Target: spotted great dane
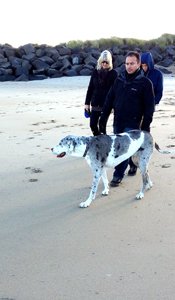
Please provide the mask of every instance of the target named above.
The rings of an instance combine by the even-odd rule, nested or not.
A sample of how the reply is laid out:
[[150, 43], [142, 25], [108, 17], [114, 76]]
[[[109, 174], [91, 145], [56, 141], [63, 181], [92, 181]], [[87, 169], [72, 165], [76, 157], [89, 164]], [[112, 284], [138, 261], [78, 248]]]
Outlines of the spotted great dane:
[[84, 157], [92, 170], [93, 176], [93, 180], [89, 196], [85, 202], [81, 202], [79, 206], [83, 208], [88, 207], [95, 198], [100, 179], [101, 177], [104, 185], [104, 190], [102, 191], [102, 195], [108, 195], [109, 191], [109, 186], [106, 171], [106, 167], [114, 167], [130, 157], [131, 157], [136, 165], [140, 170], [142, 178], [142, 186], [140, 192], [136, 195], [136, 199], [142, 199], [144, 196], [144, 192], [152, 187], [152, 183], [148, 171], [148, 166], [154, 147], [161, 153], [174, 153], [174, 150], [161, 150], [157, 144], [153, 142], [153, 139], [150, 133], [138, 130], [132, 130], [128, 132], [115, 135], [83, 136], [79, 136], [69, 135], [60, 140], [60, 141], [55, 147], [51, 148], [53, 154], [60, 158], [69, 155], [79, 157]]

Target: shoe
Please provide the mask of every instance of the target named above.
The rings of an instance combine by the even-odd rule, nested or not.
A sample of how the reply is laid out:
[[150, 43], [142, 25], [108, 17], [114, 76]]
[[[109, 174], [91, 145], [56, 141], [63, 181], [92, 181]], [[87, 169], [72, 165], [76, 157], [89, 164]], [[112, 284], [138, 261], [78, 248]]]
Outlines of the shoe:
[[115, 175], [110, 183], [111, 188], [112, 187], [116, 187], [119, 186], [119, 185], [122, 181], [123, 178], [119, 177], [115, 177]]
[[137, 172], [137, 167], [135, 166], [131, 166], [128, 172], [128, 176], [135, 176]]

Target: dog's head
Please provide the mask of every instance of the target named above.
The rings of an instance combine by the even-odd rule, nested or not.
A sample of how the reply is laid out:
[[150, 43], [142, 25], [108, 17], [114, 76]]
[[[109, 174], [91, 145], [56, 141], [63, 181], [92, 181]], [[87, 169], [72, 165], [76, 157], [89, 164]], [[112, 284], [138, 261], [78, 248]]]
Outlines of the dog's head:
[[66, 155], [71, 155], [74, 150], [76, 145], [75, 138], [74, 136], [70, 135], [67, 136], [60, 140], [58, 144], [52, 148], [51, 149], [51, 150], [53, 153], [54, 154], [59, 158], [61, 158], [65, 156]]

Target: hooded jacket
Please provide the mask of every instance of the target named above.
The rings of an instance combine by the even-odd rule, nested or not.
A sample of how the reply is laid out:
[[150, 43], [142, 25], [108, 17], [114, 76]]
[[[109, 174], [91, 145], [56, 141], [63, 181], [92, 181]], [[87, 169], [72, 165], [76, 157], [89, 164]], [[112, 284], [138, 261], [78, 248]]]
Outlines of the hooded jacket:
[[125, 71], [116, 79], [108, 94], [103, 108], [102, 113], [99, 124], [100, 126], [100, 130], [102, 133], [106, 133], [106, 127], [107, 121], [112, 109], [113, 109], [114, 113], [114, 120], [113, 125], [117, 127], [119, 132], [123, 132], [126, 128], [141, 129], [146, 131], [150, 131], [150, 125], [152, 121], [155, 105], [154, 98], [154, 94], [152, 82], [142, 74], [139, 68], [135, 73], [130, 75]]
[[163, 76], [160, 70], [159, 70], [154, 67], [154, 63], [153, 58], [150, 52], [144, 52], [146, 53], [142, 53], [141, 58], [141, 62], [142, 64], [146, 64], [148, 67], [148, 68], [147, 72], [144, 72], [144, 75], [152, 81], [155, 95], [155, 104], [159, 104], [160, 101], [162, 97], [163, 93]]

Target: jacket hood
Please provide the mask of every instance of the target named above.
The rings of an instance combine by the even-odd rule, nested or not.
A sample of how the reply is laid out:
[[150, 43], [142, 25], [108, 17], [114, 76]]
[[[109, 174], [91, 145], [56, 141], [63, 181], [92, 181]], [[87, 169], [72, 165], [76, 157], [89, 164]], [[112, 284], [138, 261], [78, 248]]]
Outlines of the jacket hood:
[[149, 52], [144, 52], [146, 53], [142, 53], [141, 56], [141, 64], [146, 64], [148, 65], [148, 69], [150, 70], [154, 69], [154, 61], [151, 53]]

